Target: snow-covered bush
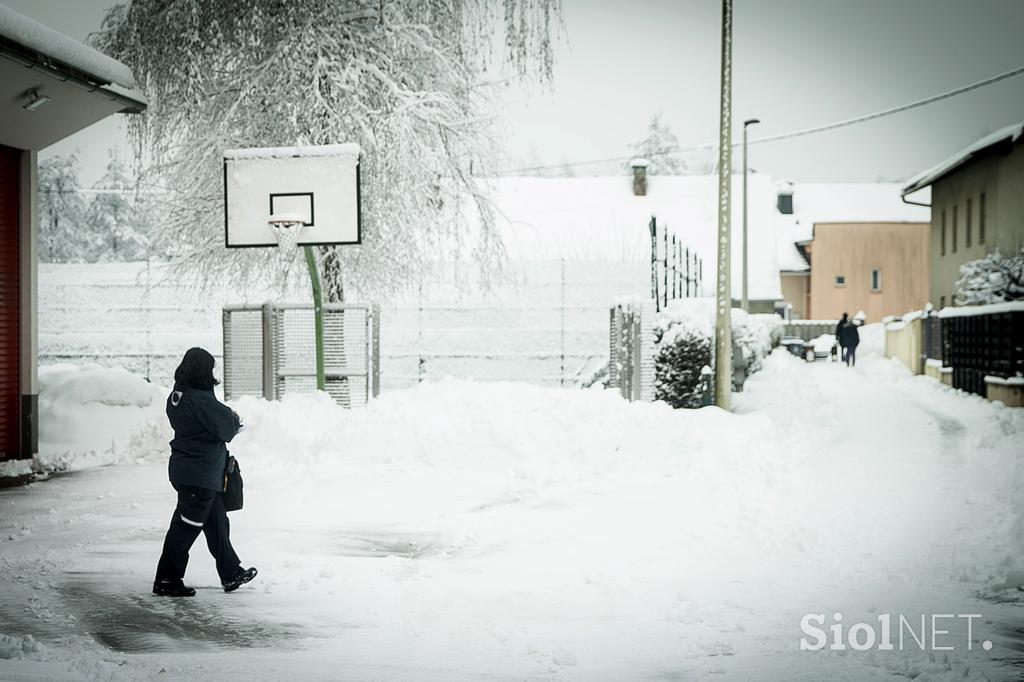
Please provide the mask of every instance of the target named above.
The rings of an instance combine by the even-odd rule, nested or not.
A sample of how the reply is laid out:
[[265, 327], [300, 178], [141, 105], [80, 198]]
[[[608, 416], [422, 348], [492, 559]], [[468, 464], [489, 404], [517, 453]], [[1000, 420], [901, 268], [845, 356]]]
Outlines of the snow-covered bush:
[[746, 374], [748, 375], [761, 369], [763, 360], [781, 341], [783, 329], [783, 320], [776, 314], [748, 314], [742, 317], [737, 324], [735, 313], [740, 311], [734, 311], [733, 339], [743, 350]]
[[[699, 407], [701, 403], [701, 368], [711, 364], [711, 348], [713, 335], [714, 305], [712, 299], [686, 299], [673, 302], [662, 313], [655, 327], [655, 398], [666, 402], [675, 407]], [[731, 309], [733, 343], [742, 350], [745, 374], [748, 375], [761, 369], [764, 359], [781, 341], [783, 325], [782, 318], [773, 314], [749, 314], [739, 309]]]
[[655, 331], [656, 352], [655, 359], [655, 399], [667, 403], [675, 408], [695, 408], [701, 406], [703, 392], [701, 370], [704, 366], [711, 364], [711, 335], [709, 325], [702, 323], [702, 318], [684, 318], [678, 321], [669, 321], [668, 327], [662, 327], [663, 317]]
[[984, 305], [1024, 299], [1024, 247], [1017, 255], [1002, 256], [998, 249], [984, 258], [968, 262], [960, 267], [960, 277], [957, 282], [954, 302], [958, 305]]

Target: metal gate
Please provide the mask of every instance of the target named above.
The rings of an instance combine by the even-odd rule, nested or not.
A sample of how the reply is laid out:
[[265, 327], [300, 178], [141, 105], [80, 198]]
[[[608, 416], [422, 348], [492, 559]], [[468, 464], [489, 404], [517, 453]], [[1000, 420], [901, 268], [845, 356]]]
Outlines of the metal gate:
[[623, 397], [632, 401], [638, 400], [653, 401], [655, 371], [654, 325], [656, 314], [654, 300], [640, 302], [617, 304], [610, 308], [609, 387], [618, 388]]
[[0, 146], [0, 242], [0, 339], [0, 460], [21, 457], [20, 390], [20, 252], [19, 225], [20, 162], [21, 152], [8, 147]]
[[[313, 306], [292, 304], [283, 305], [267, 304], [262, 306], [242, 305], [224, 306], [223, 313], [224, 394], [226, 399], [244, 395], [261, 396], [271, 401], [289, 393], [314, 391], [316, 387], [316, 356]], [[323, 306], [324, 336], [325, 391], [342, 407], [352, 407], [364, 404], [379, 394], [380, 375], [379, 350], [379, 307], [375, 305], [345, 304], [328, 304]]]

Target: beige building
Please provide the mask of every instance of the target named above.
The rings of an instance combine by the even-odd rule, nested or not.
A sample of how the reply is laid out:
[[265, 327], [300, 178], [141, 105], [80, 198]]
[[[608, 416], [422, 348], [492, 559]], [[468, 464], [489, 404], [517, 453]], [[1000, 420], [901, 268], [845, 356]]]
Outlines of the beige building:
[[928, 208], [905, 203], [901, 197], [902, 185], [890, 183], [783, 183], [779, 189], [780, 236], [779, 273], [783, 301], [793, 319], [837, 319], [844, 311], [853, 314], [863, 310], [869, 322], [921, 308], [928, 299]]
[[900, 315], [923, 306], [928, 292], [928, 260], [929, 224], [925, 222], [902, 223], [818, 223], [814, 225], [813, 239], [803, 246], [811, 264], [806, 295], [810, 319], [837, 319], [844, 311], [854, 316], [859, 310], [864, 312], [868, 323], [876, 322], [889, 315]]
[[932, 213], [929, 264], [931, 280], [928, 295], [929, 300], [939, 308], [952, 305], [960, 266], [969, 261], [985, 257], [996, 249], [1005, 254], [1019, 253], [1024, 242], [1024, 121], [986, 136], [937, 166], [914, 177], [903, 190], [903, 197], [911, 202], [918, 191], [931, 186]]

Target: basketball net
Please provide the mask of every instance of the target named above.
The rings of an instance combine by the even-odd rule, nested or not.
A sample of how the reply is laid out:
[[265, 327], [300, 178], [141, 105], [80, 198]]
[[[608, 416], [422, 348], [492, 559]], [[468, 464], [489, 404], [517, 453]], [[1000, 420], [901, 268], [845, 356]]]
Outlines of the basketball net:
[[278, 246], [277, 256], [278, 268], [283, 279], [287, 282], [291, 268], [295, 260], [295, 254], [298, 249], [298, 242], [305, 227], [302, 222], [282, 222], [269, 222], [271, 229], [277, 238]]

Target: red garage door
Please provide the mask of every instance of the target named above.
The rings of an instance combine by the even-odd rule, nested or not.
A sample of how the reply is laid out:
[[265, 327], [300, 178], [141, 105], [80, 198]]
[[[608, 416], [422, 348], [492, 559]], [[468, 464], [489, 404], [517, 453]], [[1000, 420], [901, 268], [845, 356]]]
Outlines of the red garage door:
[[19, 185], [20, 151], [0, 145], [0, 460], [20, 457], [19, 320], [20, 303], [19, 292]]

